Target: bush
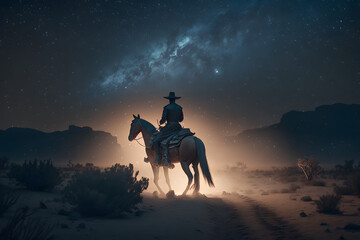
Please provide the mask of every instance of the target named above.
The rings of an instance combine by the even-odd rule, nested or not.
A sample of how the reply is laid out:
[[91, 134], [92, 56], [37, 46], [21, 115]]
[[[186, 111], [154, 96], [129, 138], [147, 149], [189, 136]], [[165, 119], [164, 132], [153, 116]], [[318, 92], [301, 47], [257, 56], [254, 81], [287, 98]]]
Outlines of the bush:
[[317, 206], [318, 212], [321, 213], [334, 214], [339, 213], [339, 206], [341, 198], [341, 196], [340, 195], [336, 195], [331, 194], [327, 195], [324, 195], [320, 197], [320, 200], [315, 200], [315, 202]]
[[322, 172], [323, 172], [323, 168], [321, 166], [320, 168], [319, 162], [316, 161], [315, 158], [311, 157], [306, 157], [304, 158], [299, 158], [297, 164], [299, 168], [301, 168], [307, 180], [312, 180], [313, 178], [314, 177], [318, 175]]
[[17, 210], [14, 216], [10, 220], [7, 224], [0, 232], [0, 239], [3, 240], [49, 240], [53, 239], [52, 230], [53, 230], [53, 226], [47, 224], [46, 222], [39, 219], [29, 218], [31, 214], [28, 208], [23, 208]]
[[125, 166], [117, 164], [102, 172], [98, 169], [91, 168], [84, 171], [75, 173], [64, 190], [65, 199], [77, 207], [75, 209], [85, 216], [116, 217], [120, 217], [125, 212], [131, 211], [136, 205], [142, 201], [142, 197], [140, 195], [143, 190], [147, 189], [149, 182], [148, 178], [142, 178], [137, 181], [138, 171], [134, 174], [133, 165]]
[[74, 164], [70, 159], [67, 164], [65, 168], [64, 169], [64, 170], [71, 171], [76, 171], [74, 172], [82, 171], [86, 170], [90, 168], [93, 168], [100, 169], [97, 167], [92, 163], [87, 163], [84, 165], [80, 163]]
[[31, 190], [39, 191], [50, 190], [54, 188], [54, 187], [62, 182], [62, 177], [59, 169], [55, 168], [50, 160], [39, 160], [41, 161], [36, 160], [30, 161], [25, 161], [22, 165], [14, 164], [11, 165], [8, 175], [11, 178], [15, 178], [19, 182]]
[[16, 194], [12, 191], [5, 189], [5, 187], [1, 186], [0, 187], [0, 216], [1, 216], [12, 206], [16, 203], [19, 197], [20, 196]]
[[309, 196], [303, 196], [301, 199], [301, 200], [306, 202], [311, 201], [312, 201], [312, 198]]

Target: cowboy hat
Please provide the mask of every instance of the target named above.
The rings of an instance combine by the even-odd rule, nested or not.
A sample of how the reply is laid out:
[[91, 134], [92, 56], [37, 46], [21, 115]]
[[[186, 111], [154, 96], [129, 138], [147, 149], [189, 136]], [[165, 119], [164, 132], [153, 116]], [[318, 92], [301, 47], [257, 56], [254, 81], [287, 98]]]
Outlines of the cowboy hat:
[[169, 96], [163, 97], [166, 99], [179, 99], [182, 97], [177, 97], [175, 96], [175, 92], [169, 92]]

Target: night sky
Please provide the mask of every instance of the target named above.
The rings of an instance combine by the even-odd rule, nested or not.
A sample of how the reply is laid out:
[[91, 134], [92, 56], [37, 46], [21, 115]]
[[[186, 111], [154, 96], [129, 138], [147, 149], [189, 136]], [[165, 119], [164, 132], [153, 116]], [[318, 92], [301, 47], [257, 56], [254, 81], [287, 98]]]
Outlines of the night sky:
[[240, 1], [86, 1], [9, 1], [1, 0], [0, 5], [0, 128], [5, 129], [12, 126], [29, 127], [47, 131], [62, 130], [67, 128], [69, 124], [88, 125], [94, 128], [114, 132], [122, 124], [127, 127], [132, 113], [139, 113], [153, 121], [161, 118], [162, 106], [168, 103], [162, 97], [173, 91], [183, 97], [178, 103], [184, 107], [185, 119], [195, 120], [215, 126], [225, 135], [235, 134], [244, 129], [263, 126], [278, 122], [282, 114], [290, 110], [311, 110], [320, 105], [338, 102], [347, 103], [360, 103], [360, 1], [316, 1], [312, 0]]

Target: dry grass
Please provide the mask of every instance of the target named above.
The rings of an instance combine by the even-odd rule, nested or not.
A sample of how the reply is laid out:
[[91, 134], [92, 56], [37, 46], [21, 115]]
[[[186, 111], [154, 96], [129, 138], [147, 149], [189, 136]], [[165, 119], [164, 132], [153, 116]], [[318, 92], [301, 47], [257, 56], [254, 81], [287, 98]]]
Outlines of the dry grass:
[[334, 214], [340, 213], [339, 209], [339, 205], [342, 197], [338, 195], [330, 194], [326, 195], [322, 195], [320, 198], [320, 200], [315, 200], [316, 206], [317, 204], [317, 209], [319, 213]]
[[49, 225], [44, 221], [34, 218], [29, 218], [30, 215], [32, 215], [28, 208], [21, 208], [23, 209], [18, 209], [14, 215], [6, 225], [0, 232], [0, 239], [3, 240], [49, 240], [53, 239], [52, 231], [54, 226]]
[[1, 216], [12, 206], [16, 203], [19, 197], [19, 195], [12, 191], [8, 190], [7, 191], [4, 187], [0, 187], [0, 216]]

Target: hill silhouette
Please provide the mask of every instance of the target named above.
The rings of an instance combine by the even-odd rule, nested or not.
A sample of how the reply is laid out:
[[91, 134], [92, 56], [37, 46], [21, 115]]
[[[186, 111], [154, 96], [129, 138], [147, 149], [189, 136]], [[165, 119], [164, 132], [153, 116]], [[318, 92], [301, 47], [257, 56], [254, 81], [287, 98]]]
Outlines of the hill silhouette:
[[120, 146], [117, 142], [117, 138], [106, 132], [93, 130], [89, 127], [79, 127], [70, 125], [68, 129], [64, 131], [57, 131], [49, 133], [27, 128], [19, 128], [15, 127], [4, 130], [0, 130], [0, 156], [5, 156], [11, 160], [27, 160], [36, 158], [41, 159], [46, 159], [50, 158], [55, 161], [67, 162], [70, 160], [74, 162], [88, 162], [99, 163], [118, 158], [120, 153]]
[[297, 158], [307, 156], [313, 156], [324, 163], [334, 163], [351, 159], [360, 159], [360, 104], [354, 104], [350, 105], [337, 103], [338, 104], [319, 106], [313, 111], [307, 111], [303, 112], [297, 111], [291, 111], [283, 115], [279, 123], [263, 128], [253, 129], [244, 131], [231, 139], [237, 146], [240, 142], [240, 151], [250, 156], [255, 156], [261, 163], [293, 163]]

